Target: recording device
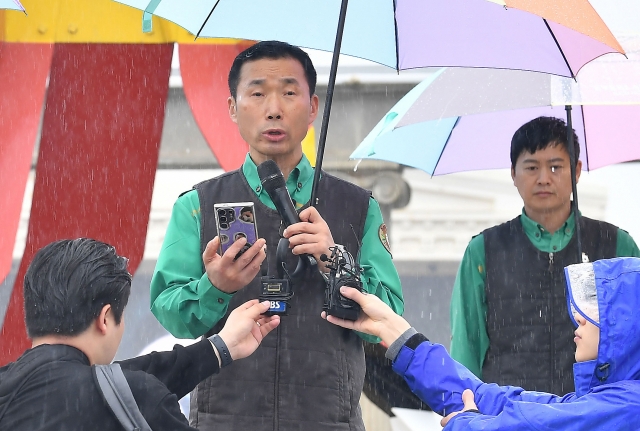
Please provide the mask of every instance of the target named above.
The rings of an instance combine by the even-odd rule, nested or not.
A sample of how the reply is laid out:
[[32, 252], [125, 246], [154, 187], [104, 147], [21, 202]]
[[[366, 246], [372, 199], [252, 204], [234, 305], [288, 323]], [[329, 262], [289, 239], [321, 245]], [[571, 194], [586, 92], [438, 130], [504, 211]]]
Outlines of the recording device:
[[258, 238], [254, 208], [254, 202], [241, 202], [237, 203], [222, 203], [214, 205], [214, 209], [216, 224], [220, 241], [219, 252], [222, 256], [233, 243], [241, 238], [245, 238], [247, 242], [234, 258], [235, 261], [254, 244]]
[[261, 302], [266, 300], [270, 302], [270, 307], [265, 314], [269, 316], [277, 314], [280, 315], [287, 315], [289, 310], [290, 305], [288, 301], [292, 298], [293, 294], [291, 287], [290, 279], [284, 278], [278, 278], [265, 276], [261, 278], [261, 294], [259, 298]]
[[277, 266], [277, 276], [271, 275], [266, 275], [261, 278], [261, 293], [259, 297], [260, 302], [266, 300], [270, 302], [270, 307], [265, 314], [270, 315], [278, 314], [279, 315], [287, 315], [290, 307], [289, 301], [293, 296], [292, 282], [290, 274], [287, 272], [286, 267], [283, 261], [284, 257], [289, 251], [288, 247], [289, 243], [286, 239], [281, 238], [278, 243], [276, 252]]
[[330, 270], [328, 274], [323, 274], [326, 282], [325, 297], [323, 306], [323, 310], [329, 315], [348, 320], [354, 321], [358, 319], [361, 309], [360, 305], [354, 301], [341, 295], [340, 290], [341, 286], [347, 286], [355, 288], [362, 292], [363, 288], [360, 276], [363, 271], [356, 263], [352, 255], [341, 245], [330, 246], [331, 256], [324, 254], [320, 256], [320, 260], [327, 263], [326, 267]]

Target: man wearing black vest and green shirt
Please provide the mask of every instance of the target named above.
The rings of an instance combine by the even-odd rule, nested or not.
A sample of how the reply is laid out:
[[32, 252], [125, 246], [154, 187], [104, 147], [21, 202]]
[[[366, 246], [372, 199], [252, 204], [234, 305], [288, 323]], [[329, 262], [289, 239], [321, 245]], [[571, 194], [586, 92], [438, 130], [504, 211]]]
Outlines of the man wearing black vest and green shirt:
[[[473, 238], [468, 245], [459, 268], [453, 290], [450, 312], [452, 335], [451, 356], [485, 381], [562, 395], [573, 391], [574, 329], [567, 311], [563, 267], [577, 262], [575, 226], [571, 200], [572, 187], [567, 140], [567, 128], [563, 120], [549, 117], [539, 117], [521, 126], [513, 136], [511, 144], [511, 175], [524, 203], [522, 214], [509, 222], [488, 229]], [[625, 256], [640, 256], [640, 251], [628, 233], [610, 224], [580, 216], [582, 261]], [[576, 180], [580, 177], [581, 165], [579, 160], [576, 167]], [[579, 158], [579, 143], [574, 131], [576, 153]]]
[[[358, 260], [364, 271], [361, 278], [366, 291], [379, 297], [400, 315], [404, 310], [399, 276], [392, 262], [379, 205], [367, 191], [323, 172], [319, 185], [317, 206], [309, 207], [314, 170], [303, 153], [301, 143], [318, 112], [318, 97], [315, 93], [316, 72], [307, 54], [298, 48], [281, 42], [259, 42], [237, 56], [229, 74], [229, 113], [250, 149], [242, 167], [197, 185], [177, 199], [151, 284], [151, 309], [163, 326], [176, 337], [193, 338], [217, 331], [230, 311], [246, 300], [260, 296], [260, 268], [263, 263], [274, 275], [281, 219], [258, 176], [257, 166], [266, 160], [274, 160], [285, 177], [287, 188], [298, 210], [302, 222], [291, 225], [284, 232], [293, 250], [287, 268], [295, 268], [296, 255], [311, 254], [319, 261], [322, 254], [330, 255], [329, 247], [340, 244]], [[223, 375], [203, 381], [192, 394], [190, 424], [203, 431], [218, 430], [364, 430], [359, 403], [365, 373], [363, 340], [378, 342], [377, 338], [341, 329], [321, 319], [325, 282], [318, 270], [293, 285], [294, 295], [290, 302], [289, 314], [282, 317], [279, 329], [265, 340], [249, 362], [233, 362]], [[221, 257], [213, 212], [214, 203], [255, 202], [255, 219], [260, 239], [235, 261], [234, 257], [247, 240], [236, 241]]]

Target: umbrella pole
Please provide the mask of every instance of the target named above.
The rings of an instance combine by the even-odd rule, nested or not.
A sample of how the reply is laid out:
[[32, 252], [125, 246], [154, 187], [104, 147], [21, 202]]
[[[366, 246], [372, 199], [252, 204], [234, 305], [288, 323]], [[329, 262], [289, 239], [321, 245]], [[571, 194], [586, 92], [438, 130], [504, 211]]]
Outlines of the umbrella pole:
[[570, 158], [570, 165], [572, 186], [573, 198], [573, 208], [575, 224], [575, 233], [577, 241], [577, 256], [578, 258], [577, 263], [582, 263], [582, 250], [580, 228], [579, 218], [578, 199], [576, 177], [576, 166], [577, 162], [574, 145], [574, 135], [572, 125], [572, 109], [571, 105], [565, 105], [565, 107], [567, 118], [567, 145]]
[[318, 204], [317, 191], [321, 171], [326, 139], [336, 78], [339, 58], [344, 27], [347, 9], [348, 0], [342, 0], [332, 60], [325, 102], [317, 153], [315, 170], [311, 196], [310, 205], [314, 206]]

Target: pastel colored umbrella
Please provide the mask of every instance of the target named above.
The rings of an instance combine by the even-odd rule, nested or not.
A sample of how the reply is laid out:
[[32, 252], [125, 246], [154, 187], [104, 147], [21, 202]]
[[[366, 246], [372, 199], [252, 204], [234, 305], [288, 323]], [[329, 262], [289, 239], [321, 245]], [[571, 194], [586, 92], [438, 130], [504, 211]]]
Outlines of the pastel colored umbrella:
[[370, 158], [390, 161], [421, 169], [433, 175], [439, 175], [462, 171], [506, 168], [510, 167], [509, 150], [511, 137], [517, 128], [529, 120], [542, 115], [566, 118], [565, 105], [573, 105], [572, 121], [580, 142], [583, 168], [589, 170], [628, 160], [640, 159], [640, 37], [626, 42], [628, 58], [605, 57], [587, 65], [576, 81], [538, 73], [489, 69], [442, 68], [412, 89], [379, 122], [350, 156], [354, 159]]
[[432, 66], [447, 66], [530, 70], [573, 78], [584, 64], [606, 53], [617, 52], [623, 53], [623, 49], [587, 0], [491, 0], [288, 0], [136, 0], [114, 0], [144, 11], [143, 30], [150, 31], [152, 26], [151, 16], [156, 15], [178, 24], [198, 37], [225, 37], [256, 40], [281, 40], [298, 46], [334, 52], [318, 146], [318, 153], [311, 202], [314, 203], [321, 169], [339, 57], [340, 53], [370, 60], [400, 70]]
[[5, 9], [21, 11], [26, 13], [25, 9], [22, 5], [18, 0], [0, 0], [0, 9]]
[[[640, 36], [621, 40], [627, 51], [628, 58], [611, 56], [601, 58], [587, 65], [576, 80], [530, 72], [487, 69], [442, 68], [415, 87], [386, 114], [350, 156], [356, 159], [369, 158], [390, 161], [421, 169], [433, 175], [438, 175], [456, 172], [510, 167], [510, 144], [513, 133], [523, 124], [539, 116], [566, 117], [568, 122], [576, 131], [581, 146], [580, 157], [584, 169], [589, 170], [620, 162], [640, 159], [640, 48]], [[578, 218], [577, 186], [573, 181], [574, 209]], [[581, 256], [581, 246], [578, 240], [578, 256]], [[572, 172], [576, 171], [572, 156]]]
[[[151, 14], [173, 21], [198, 37], [226, 37], [255, 40], [282, 40], [298, 46], [334, 52], [337, 34], [342, 36], [339, 52], [373, 61], [400, 70], [430, 66], [486, 67], [537, 71], [572, 77], [589, 61], [607, 52], [624, 52], [588, 0], [510, 0], [505, 6], [489, 0], [349, 0], [317, 0], [161, 0], [115, 0], [144, 11], [143, 30], [151, 30]], [[339, 25], [341, 8], [347, 13], [343, 24]]]

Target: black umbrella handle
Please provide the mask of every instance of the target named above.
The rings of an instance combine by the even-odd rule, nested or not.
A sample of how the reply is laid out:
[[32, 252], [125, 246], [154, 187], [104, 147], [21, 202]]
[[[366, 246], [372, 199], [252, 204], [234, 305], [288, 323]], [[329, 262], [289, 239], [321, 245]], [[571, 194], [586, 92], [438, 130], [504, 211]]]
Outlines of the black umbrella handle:
[[320, 135], [319, 139], [314, 177], [312, 189], [310, 205], [313, 206], [317, 205], [317, 190], [321, 172], [329, 121], [335, 84], [343, 34], [346, 16], [348, 0], [342, 0], [335, 42], [328, 84]]
[[580, 227], [578, 200], [576, 176], [576, 167], [577, 163], [576, 152], [574, 146], [574, 135], [572, 125], [572, 105], [566, 105], [565, 108], [567, 116], [567, 145], [570, 158], [570, 164], [573, 199], [573, 206], [575, 225], [575, 233], [577, 241], [577, 256], [578, 258], [577, 263], [582, 263], [582, 251]]

